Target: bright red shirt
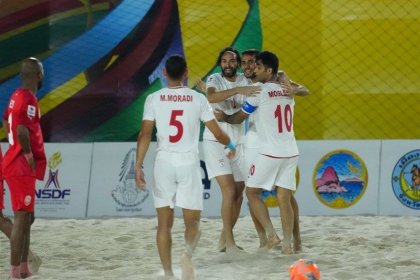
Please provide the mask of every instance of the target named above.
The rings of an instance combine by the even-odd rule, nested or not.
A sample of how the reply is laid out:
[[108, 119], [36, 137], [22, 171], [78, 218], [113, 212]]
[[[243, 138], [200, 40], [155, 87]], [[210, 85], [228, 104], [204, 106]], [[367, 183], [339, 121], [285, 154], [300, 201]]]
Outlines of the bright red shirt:
[[[9, 102], [8, 107], [4, 113], [3, 117], [8, 123], [8, 129], [9, 147], [4, 156], [2, 166], [4, 178], [16, 176], [33, 176], [40, 180], [44, 179], [46, 167], [46, 159], [40, 122], [40, 112], [37, 100], [33, 92], [27, 89], [18, 88], [12, 95]], [[17, 129], [18, 125], [22, 125], [28, 128], [30, 136], [30, 145], [36, 165], [36, 171], [32, 170], [23, 154], [22, 148], [18, 140], [17, 133]]]

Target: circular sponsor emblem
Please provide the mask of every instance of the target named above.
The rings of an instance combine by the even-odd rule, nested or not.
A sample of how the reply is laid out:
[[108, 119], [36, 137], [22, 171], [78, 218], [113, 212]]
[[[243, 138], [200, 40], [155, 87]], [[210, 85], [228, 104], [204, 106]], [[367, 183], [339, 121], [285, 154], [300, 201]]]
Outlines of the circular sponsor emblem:
[[319, 200], [325, 205], [329, 207], [338, 209], [350, 207], [360, 200], [367, 188], [368, 178], [367, 168], [361, 158], [353, 152], [346, 150], [337, 150], [329, 153], [322, 157], [319, 162], [318, 162], [313, 174], [313, 185], [314, 191]]
[[420, 209], [420, 149], [409, 152], [401, 157], [396, 164], [393, 170], [392, 177], [392, 185], [393, 191], [398, 200], [405, 206], [416, 210]]
[[[260, 196], [263, 201], [268, 208], [273, 208], [278, 207], [278, 203], [276, 189], [275, 189], [271, 191], [264, 190], [261, 194]], [[300, 176], [299, 172], [299, 168], [297, 168], [296, 171], [296, 191], [297, 191], [299, 184]]]
[[26, 195], [28, 196], [25, 196], [24, 201], [25, 206], [29, 206], [31, 204], [32, 198], [30, 195]]

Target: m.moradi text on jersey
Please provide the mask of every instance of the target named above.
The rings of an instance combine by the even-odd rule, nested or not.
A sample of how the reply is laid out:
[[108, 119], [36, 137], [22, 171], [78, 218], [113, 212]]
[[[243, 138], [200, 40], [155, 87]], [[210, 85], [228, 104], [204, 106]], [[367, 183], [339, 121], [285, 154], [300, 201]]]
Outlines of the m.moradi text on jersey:
[[167, 94], [163, 95], [160, 95], [160, 101], [177, 102], [193, 102], [193, 96], [191, 95], [176, 95]]

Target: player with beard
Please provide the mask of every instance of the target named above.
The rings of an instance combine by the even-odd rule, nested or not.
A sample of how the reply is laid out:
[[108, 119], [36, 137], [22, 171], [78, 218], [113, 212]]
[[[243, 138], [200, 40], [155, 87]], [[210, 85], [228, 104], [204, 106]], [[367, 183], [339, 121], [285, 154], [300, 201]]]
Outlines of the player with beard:
[[46, 159], [40, 122], [40, 112], [36, 95], [37, 90], [41, 87], [44, 76], [43, 65], [38, 59], [32, 57], [25, 59], [22, 63], [21, 72], [22, 86], [14, 91], [10, 98], [7, 109], [5, 111], [3, 121], [3, 127], [7, 127], [8, 131], [9, 147], [4, 157], [2, 165], [2, 169], [4, 177], [9, 187], [14, 215], [14, 224], [10, 236], [11, 257], [10, 262], [10, 278], [14, 279], [29, 278], [32, 274], [28, 266], [28, 254], [29, 250], [31, 225], [34, 220], [35, 188], [36, 179], [43, 180], [46, 168]]
[[[244, 143], [245, 151], [245, 158], [244, 156], [245, 167], [243, 171], [246, 177], [254, 159], [258, 152], [258, 148], [260, 143], [255, 125], [255, 119], [258, 113], [258, 110], [249, 115], [246, 120], [246, 135]], [[242, 52], [241, 61], [241, 67], [245, 76], [253, 82], [253, 84], [260, 84], [256, 79], [255, 73], [256, 63], [256, 57], [260, 52], [255, 49], [249, 49]], [[308, 95], [309, 91], [306, 87], [295, 82], [289, 79], [285, 73], [286, 72], [280, 70], [277, 74], [278, 74], [277, 80], [281, 83], [283, 89], [291, 95], [304, 96]], [[290, 197], [294, 215], [294, 221], [293, 234], [294, 248], [295, 252], [301, 251], [301, 243], [299, 223], [299, 210], [298, 205], [294, 196]], [[267, 244], [267, 238], [265, 230], [255, 217], [254, 213], [250, 209], [250, 213], [260, 240], [260, 248], [265, 248]], [[216, 112], [216, 118], [218, 115]]]
[[[233, 228], [239, 216], [243, 197], [244, 183], [244, 179], [241, 172], [243, 157], [243, 147], [242, 143], [244, 134], [244, 127], [241, 123], [233, 125], [225, 123], [220, 123], [220, 125], [237, 145], [236, 149], [237, 155], [231, 160], [227, 159], [224, 150], [224, 145], [218, 143], [212, 134], [206, 128], [203, 135], [203, 147], [207, 170], [210, 179], [215, 177], [220, 187], [222, 195], [221, 216], [222, 216], [223, 226], [219, 242], [219, 251], [229, 251], [237, 249], [233, 234]], [[208, 100], [214, 109], [219, 109], [228, 114], [232, 114], [239, 111], [246, 97], [259, 92], [260, 87], [256, 86], [251, 86], [248, 79], [237, 71], [240, 61], [240, 54], [235, 48], [227, 47], [220, 52], [217, 60], [217, 64], [221, 69], [221, 73], [216, 73], [209, 76], [206, 85], [206, 91]]]

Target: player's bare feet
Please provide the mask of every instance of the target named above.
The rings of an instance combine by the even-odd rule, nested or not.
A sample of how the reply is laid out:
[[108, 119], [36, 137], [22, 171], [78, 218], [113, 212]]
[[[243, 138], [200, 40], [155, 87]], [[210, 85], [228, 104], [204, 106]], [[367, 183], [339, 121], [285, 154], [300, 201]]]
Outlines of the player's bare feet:
[[287, 255], [292, 255], [294, 252], [292, 247], [291, 244], [282, 244], [282, 248], [281, 250], [282, 254]]
[[34, 253], [33, 253], [29, 256], [28, 261], [29, 269], [32, 273], [36, 273], [38, 272], [40, 267], [42, 264], [42, 260], [39, 256]]
[[188, 252], [184, 252], [181, 257], [182, 278], [182, 280], [192, 280], [196, 279], [195, 276], [194, 268], [192, 262], [192, 256]]
[[278, 245], [279, 243], [280, 245], [281, 240], [275, 233], [273, 234], [268, 236], [267, 239], [267, 248], [270, 249]]

